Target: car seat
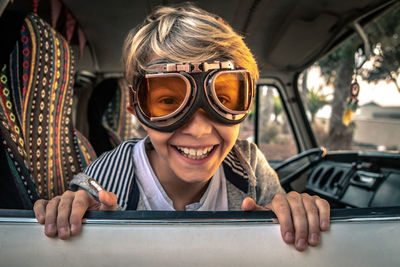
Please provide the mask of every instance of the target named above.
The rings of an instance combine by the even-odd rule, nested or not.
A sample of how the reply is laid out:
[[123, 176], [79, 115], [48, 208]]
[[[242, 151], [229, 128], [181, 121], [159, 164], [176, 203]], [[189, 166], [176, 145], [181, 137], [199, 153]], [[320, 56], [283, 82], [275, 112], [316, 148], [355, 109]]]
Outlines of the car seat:
[[133, 116], [128, 112], [126, 108], [129, 102], [129, 90], [127, 82], [122, 78], [113, 77], [105, 79], [96, 86], [93, 90], [88, 103], [88, 108], [89, 140], [97, 154], [98, 155], [115, 147], [125, 140], [144, 137], [146, 133]]
[[74, 62], [72, 52], [66, 40], [47, 23], [36, 15], [10, 11], [3, 14], [0, 19], [0, 29], [3, 36], [2, 40], [0, 64], [1, 77], [0, 90], [0, 127], [1, 149], [0, 208], [19, 208], [30, 209], [38, 198], [49, 199], [64, 192], [68, 187], [70, 180], [90, 162], [96, 157], [95, 153], [88, 142], [73, 126], [72, 114]]

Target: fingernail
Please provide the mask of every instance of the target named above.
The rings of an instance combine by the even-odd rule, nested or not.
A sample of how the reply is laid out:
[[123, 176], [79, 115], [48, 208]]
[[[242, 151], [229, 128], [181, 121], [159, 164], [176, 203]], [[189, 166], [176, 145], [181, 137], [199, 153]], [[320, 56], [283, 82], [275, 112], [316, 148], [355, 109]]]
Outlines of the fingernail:
[[61, 228], [59, 228], [58, 231], [58, 236], [61, 238], [67, 237], [68, 235], [68, 229], [63, 227]]
[[312, 233], [311, 236], [310, 240], [312, 244], [318, 244], [319, 242], [319, 235], [315, 233]]
[[39, 214], [37, 218], [37, 220], [39, 223], [43, 223], [44, 221], [44, 216], [40, 214]]
[[55, 224], [48, 224], [45, 229], [46, 233], [47, 233], [51, 234], [56, 232], [56, 229]]
[[307, 247], [307, 243], [305, 239], [299, 239], [297, 242], [296, 247], [301, 251], [305, 250]]
[[328, 229], [328, 221], [324, 220], [321, 222], [321, 229], [325, 230]]
[[77, 227], [75, 224], [72, 224], [71, 227], [71, 234], [75, 234], [76, 233]]
[[285, 241], [289, 243], [293, 243], [294, 241], [294, 236], [292, 232], [286, 232], [285, 237]]

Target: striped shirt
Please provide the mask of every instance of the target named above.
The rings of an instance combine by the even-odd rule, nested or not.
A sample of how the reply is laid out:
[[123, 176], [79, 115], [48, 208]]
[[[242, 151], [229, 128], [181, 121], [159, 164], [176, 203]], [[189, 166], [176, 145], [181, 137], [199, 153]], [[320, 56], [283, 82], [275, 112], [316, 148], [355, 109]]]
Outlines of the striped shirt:
[[[223, 162], [222, 166], [226, 177], [229, 210], [239, 210], [244, 197], [248, 196], [254, 198], [259, 205], [264, 205], [270, 202], [276, 193], [285, 191], [281, 187], [277, 176], [275, 172], [270, 166], [262, 153], [255, 144], [249, 142], [244, 140], [238, 140]], [[124, 142], [111, 151], [104, 153], [97, 159], [84, 169], [83, 174], [92, 177], [102, 185], [106, 191], [110, 191], [116, 194], [118, 198], [118, 205], [122, 210], [127, 209], [131, 190], [136, 183], [134, 156], [134, 146], [142, 139], [132, 139]], [[78, 179], [74, 178], [71, 182], [71, 187], [83, 188], [96, 197], [96, 193]]]

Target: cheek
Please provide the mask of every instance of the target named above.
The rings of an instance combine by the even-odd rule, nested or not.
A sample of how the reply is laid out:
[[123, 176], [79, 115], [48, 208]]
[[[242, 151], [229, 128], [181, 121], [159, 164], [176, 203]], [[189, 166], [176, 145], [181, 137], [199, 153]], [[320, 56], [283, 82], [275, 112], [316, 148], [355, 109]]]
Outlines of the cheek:
[[142, 125], [145, 130], [147, 133], [150, 139], [152, 144], [157, 151], [160, 151], [165, 150], [165, 149], [168, 144], [168, 142], [172, 135], [172, 133], [165, 133], [156, 131], [143, 125]]
[[149, 134], [150, 139], [152, 144], [156, 151], [162, 152], [165, 151], [168, 145], [167, 142], [168, 139], [161, 136], [153, 136]]
[[222, 139], [223, 139], [227, 146], [228, 146], [232, 147], [237, 139], [239, 134], [240, 126], [240, 124], [236, 124], [238, 125], [222, 126], [220, 127], [219, 132]]

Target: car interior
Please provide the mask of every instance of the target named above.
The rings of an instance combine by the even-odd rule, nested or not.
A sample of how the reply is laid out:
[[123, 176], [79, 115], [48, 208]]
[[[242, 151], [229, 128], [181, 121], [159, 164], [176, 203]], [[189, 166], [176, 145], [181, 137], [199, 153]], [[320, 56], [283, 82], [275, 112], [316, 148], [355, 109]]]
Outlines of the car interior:
[[143, 137], [147, 134], [126, 108], [129, 98], [129, 82], [124, 79], [121, 55], [123, 40], [130, 30], [139, 25], [155, 6], [185, 2], [180, 0], [117, 0], [0, 0], [0, 266], [190, 266], [354, 266], [399, 266], [400, 208], [400, 0], [192, 0], [195, 5], [218, 15], [240, 33], [255, 56], [260, 72], [252, 109], [248, 117], [241, 125], [239, 137], [256, 143], [276, 172], [284, 189], [321, 196], [331, 204], [331, 228], [323, 233], [320, 246], [300, 253], [282, 240], [280, 226], [273, 212], [213, 211], [145, 211], [127, 210], [86, 212], [81, 233], [68, 240], [46, 237], [32, 210], [33, 204], [40, 198], [49, 199], [66, 191], [72, 178], [105, 151], [111, 150], [125, 140]]
[[[139, 24], [154, 7], [163, 4], [174, 4], [182, 1], [110, 1], [46, 0], [38, 1], [24, 0], [0, 1], [0, 27], [3, 34], [1, 49], [1, 151], [0, 208], [5, 209], [31, 209], [35, 200], [42, 198], [51, 198], [64, 192], [73, 176], [102, 153], [111, 149], [128, 138], [144, 137], [145, 133], [125, 109], [128, 99], [128, 84], [123, 78], [121, 58], [122, 42], [129, 30]], [[266, 156], [279, 175], [282, 186], [286, 189], [318, 195], [328, 200], [333, 208], [371, 208], [400, 206], [400, 147], [393, 146], [383, 151], [376, 148], [353, 150], [332, 145], [325, 147], [319, 141], [309, 119], [309, 114], [302, 95], [301, 79], [305, 79], [304, 71], [339, 47], [343, 42], [357, 36], [355, 55], [359, 48], [367, 56], [370, 49], [363, 27], [388, 13], [399, 9], [399, 2], [392, 0], [322, 1], [318, 0], [296, 1], [292, 0], [272, 1], [193, 1], [202, 8], [218, 14], [242, 35], [256, 57], [261, 73], [253, 113], [243, 128], [243, 137], [254, 141], [261, 148], [266, 147]], [[287, 119], [286, 129], [292, 136], [292, 149], [283, 147], [284, 152], [293, 151], [275, 160], [268, 144], [263, 145], [266, 114], [263, 105], [268, 107], [268, 88], [273, 88]], [[399, 130], [400, 118], [397, 112], [392, 124]], [[358, 71], [358, 67], [350, 67], [350, 76]], [[347, 92], [352, 80], [340, 89]], [[393, 130], [394, 143], [400, 144]], [[346, 127], [339, 133], [345, 135]]]

